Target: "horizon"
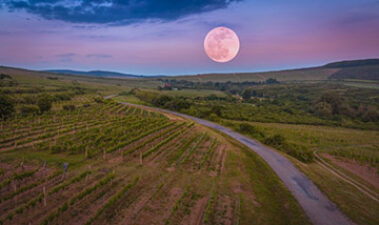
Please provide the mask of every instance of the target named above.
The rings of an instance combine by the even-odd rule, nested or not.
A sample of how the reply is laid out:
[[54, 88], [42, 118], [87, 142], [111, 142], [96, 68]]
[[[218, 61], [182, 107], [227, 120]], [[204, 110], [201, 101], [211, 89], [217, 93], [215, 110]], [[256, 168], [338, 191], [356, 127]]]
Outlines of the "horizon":
[[70, 71], [87, 73], [90, 72], [103, 72], [118, 73], [123, 74], [120, 76], [128, 75], [132, 76], [151, 77], [164, 77], [187, 76], [194, 76], [212, 74], [235, 74], [264, 73], [277, 72], [284, 71], [299, 70], [305, 69], [320, 68], [328, 64], [338, 62], [358, 61], [365, 60], [379, 60], [379, 58], [362, 58], [360, 59], [345, 60], [333, 61], [329, 62], [319, 65], [311, 65], [303, 67], [280, 68], [272, 70], [252, 71], [243, 71], [237, 72], [233, 71], [229, 72], [211, 72], [192, 74], [174, 74], [170, 75], [162, 74], [135, 74], [127, 72], [117, 71], [113, 70], [109, 70], [95, 69], [85, 70], [69, 68], [65, 69], [61, 68], [43, 69], [35, 69], [20, 67], [14, 67], [6, 65], [0, 65], [0, 67], [7, 67], [17, 69], [23, 69], [32, 71], [43, 72], [47, 72], [56, 73], [53, 71]]
[[[81, 2], [75, 1], [70, 4], [62, 0], [58, 0], [54, 4], [41, 0], [31, 2], [10, 0], [0, 3], [0, 19], [4, 22], [0, 23], [0, 63], [7, 66], [27, 68], [34, 70], [67, 69], [87, 71], [94, 69], [149, 76], [158, 74], [167, 75], [189, 75], [209, 73], [227, 73], [260, 72], [317, 66], [336, 61], [379, 57], [379, 13], [379, 2], [375, 0], [323, 1], [307, 3], [297, 0], [288, 1], [284, 3], [279, 1], [262, 2], [244, 1], [203, 1], [200, 5], [190, 2], [178, 3], [173, 6], [169, 0], [157, 3], [149, 1], [144, 2], [144, 6], [108, 1], [97, 3], [86, 1]], [[234, 30], [240, 39], [241, 45], [240, 52], [230, 63], [216, 63], [208, 58], [203, 48], [203, 42], [207, 32], [218, 26], [225, 26]]]

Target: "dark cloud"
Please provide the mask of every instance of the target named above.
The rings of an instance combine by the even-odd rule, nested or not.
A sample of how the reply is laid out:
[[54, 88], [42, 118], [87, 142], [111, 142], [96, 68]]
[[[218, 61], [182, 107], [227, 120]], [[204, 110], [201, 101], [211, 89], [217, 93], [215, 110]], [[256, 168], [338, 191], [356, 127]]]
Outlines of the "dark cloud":
[[19, 10], [25, 10], [30, 13], [38, 15], [46, 19], [59, 20], [75, 23], [91, 23], [104, 24], [102, 23], [128, 24], [152, 20], [165, 21], [174, 20], [188, 15], [201, 13], [227, 7], [231, 2], [242, 1], [240, 0], [69, 0], [5, 0], [5, 4], [10, 11]]
[[64, 54], [59, 54], [55, 55], [56, 57], [63, 58], [67, 58], [76, 56], [76, 54], [74, 53], [66, 53]]
[[90, 58], [112, 58], [112, 55], [104, 54], [88, 54], [87, 57]]

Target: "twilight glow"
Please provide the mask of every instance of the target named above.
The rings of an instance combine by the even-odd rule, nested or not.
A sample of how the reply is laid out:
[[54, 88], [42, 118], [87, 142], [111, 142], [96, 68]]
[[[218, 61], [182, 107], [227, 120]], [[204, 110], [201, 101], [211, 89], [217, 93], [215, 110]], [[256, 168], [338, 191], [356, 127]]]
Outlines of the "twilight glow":
[[[150, 0], [132, 1], [98, 0], [94, 1], [86, 0], [1, 0], [0, 5], [0, 65], [37, 69], [47, 69], [108, 70], [134, 74], [159, 75], [190, 74], [216, 72], [239, 72], [271, 70], [312, 66], [338, 60], [379, 57], [379, 2], [375, 0], [322, 0], [314, 1], [292, 0], [285, 1], [279, 0], [260, 1], [256, 0], [213, 0], [195, 1]], [[229, 63], [219, 63], [209, 60], [204, 51], [203, 41], [208, 31], [219, 26], [229, 27], [237, 33], [242, 44], [238, 55]]]

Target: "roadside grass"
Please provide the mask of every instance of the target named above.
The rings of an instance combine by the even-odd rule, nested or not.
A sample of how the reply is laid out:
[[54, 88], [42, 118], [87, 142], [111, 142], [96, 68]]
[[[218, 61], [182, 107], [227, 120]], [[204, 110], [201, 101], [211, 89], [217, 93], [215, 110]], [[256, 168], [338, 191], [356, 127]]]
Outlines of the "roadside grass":
[[[228, 137], [221, 134], [227, 140], [236, 148], [240, 149], [240, 152], [233, 150], [227, 152], [227, 156], [225, 164], [226, 171], [224, 176], [221, 179], [220, 191], [224, 188], [234, 189], [237, 200], [241, 196], [240, 207], [240, 213], [239, 224], [310, 224], [309, 220], [305, 213], [298, 203], [271, 168], [264, 160], [245, 146], [236, 141], [232, 140]], [[238, 192], [238, 182], [241, 182], [241, 187]], [[253, 195], [247, 191], [252, 189]]]
[[[362, 163], [370, 164], [373, 167], [378, 168], [379, 156], [379, 131], [354, 129], [334, 127], [325, 126], [301, 125], [274, 123], [244, 122], [252, 125], [258, 133], [262, 133], [266, 137], [270, 137], [276, 135], [280, 135], [284, 137], [287, 142], [301, 147], [308, 151], [312, 151], [316, 150], [330, 154], [343, 157], [354, 159]], [[241, 122], [224, 120], [224, 124], [236, 130]], [[259, 140], [255, 134], [250, 134], [248, 135]]]
[[355, 222], [358, 224], [379, 224], [379, 217], [376, 215], [379, 210], [379, 204], [362, 193], [356, 190], [356, 188], [331, 174], [327, 170], [315, 163], [309, 164], [296, 163], [299, 168], [325, 193], [330, 200], [337, 204], [340, 209]]

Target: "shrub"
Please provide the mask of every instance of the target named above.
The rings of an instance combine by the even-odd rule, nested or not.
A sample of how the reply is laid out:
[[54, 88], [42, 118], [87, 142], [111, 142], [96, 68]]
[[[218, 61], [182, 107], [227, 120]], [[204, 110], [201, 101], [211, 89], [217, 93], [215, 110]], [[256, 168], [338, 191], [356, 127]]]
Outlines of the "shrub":
[[20, 108], [20, 112], [23, 116], [31, 114], [35, 115], [39, 113], [39, 107], [36, 105], [22, 105]]
[[285, 139], [282, 135], [278, 134], [275, 135], [271, 137], [269, 137], [264, 140], [264, 144], [276, 147], [285, 145], [286, 143]]
[[264, 133], [259, 130], [255, 127], [247, 123], [241, 123], [239, 126], [239, 131], [242, 133], [251, 135], [251, 136], [259, 139], [265, 137]]
[[0, 119], [5, 119], [7, 118], [13, 114], [15, 110], [14, 109], [14, 104], [15, 104], [13, 100], [9, 97], [5, 95], [1, 95], [0, 98]]
[[303, 162], [308, 163], [313, 161], [314, 157], [313, 153], [302, 146], [288, 143], [287, 142], [286, 140], [282, 135], [278, 134], [271, 137], [269, 137], [264, 140], [264, 144], [269, 145], [288, 154], [289, 155]]
[[37, 99], [37, 104], [39, 108], [41, 113], [45, 112], [50, 110], [52, 105], [52, 97], [50, 95], [46, 94], [44, 94], [40, 95]]
[[64, 105], [63, 108], [64, 110], [71, 111], [75, 110], [75, 105], [69, 104], [68, 105]]
[[61, 94], [56, 94], [54, 97], [54, 101], [60, 101], [71, 100], [71, 96], [69, 94], [65, 93], [59, 93]]

